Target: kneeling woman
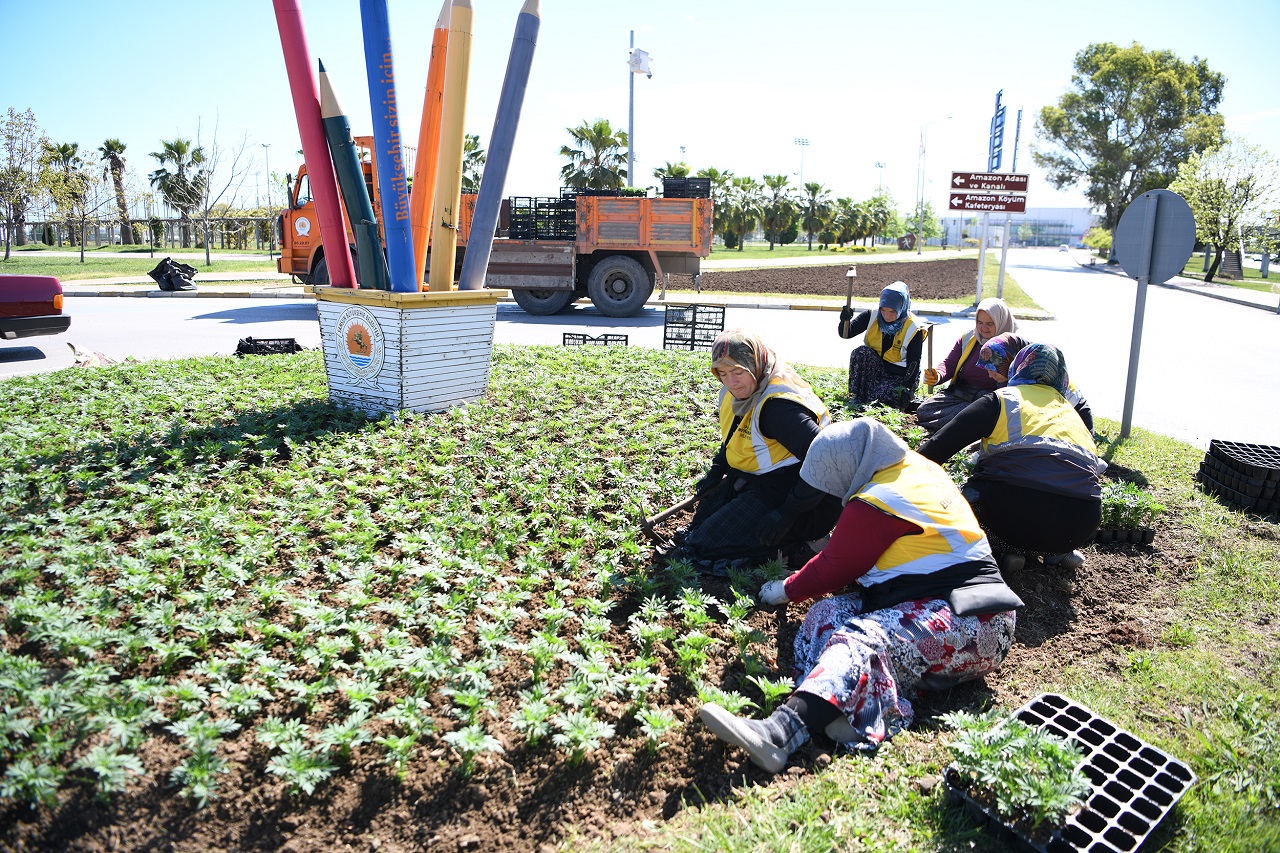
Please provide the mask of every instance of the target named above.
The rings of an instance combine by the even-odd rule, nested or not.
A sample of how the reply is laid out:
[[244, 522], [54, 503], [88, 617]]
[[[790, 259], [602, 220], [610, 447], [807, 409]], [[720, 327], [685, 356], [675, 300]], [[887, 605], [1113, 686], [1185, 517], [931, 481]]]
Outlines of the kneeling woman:
[[847, 340], [865, 329], [864, 343], [852, 351], [849, 364], [848, 386], [851, 402], [863, 406], [878, 402], [899, 409], [906, 409], [912, 401], [920, 379], [921, 351], [929, 330], [910, 311], [910, 298], [907, 285], [900, 281], [892, 284], [881, 292], [878, 310], [873, 321], [870, 310], [854, 316], [849, 308], [842, 308], [839, 335]]
[[747, 750], [753, 763], [773, 773], [782, 770], [789, 756], [814, 733], [822, 733], [851, 750], [871, 750], [913, 721], [912, 699], [918, 691], [944, 689], [992, 671], [1003, 661], [1014, 639], [1015, 611], [1023, 603], [1003, 582], [986, 539], [969, 506], [944, 470], [914, 452], [885, 426], [868, 418], [828, 426], [813, 442], [800, 473], [804, 481], [846, 502], [827, 547], [787, 579], [766, 584], [760, 594], [766, 605], [806, 600], [854, 584], [856, 591], [822, 600], [809, 609], [795, 640], [796, 692], [765, 721], [740, 718], [711, 703], [699, 710], [702, 720], [718, 737]]
[[713, 342], [711, 370], [722, 384], [718, 404], [722, 443], [707, 474], [696, 484], [695, 493], [701, 496], [678, 556], [693, 562], [697, 568], [722, 575], [735, 559], [754, 564], [776, 557], [779, 551], [809, 554], [803, 543], [826, 536], [840, 512], [839, 503], [800, 480], [799, 469], [813, 440], [831, 420], [828, 410], [809, 385], [755, 335], [741, 330], [727, 330]]
[[1008, 386], [973, 402], [920, 447], [920, 454], [941, 464], [974, 441], [982, 441], [975, 470], [964, 488], [1006, 569], [1021, 568], [1027, 556], [1044, 556], [1046, 564], [1075, 568], [1085, 561], [1077, 549], [1093, 540], [1101, 519], [1101, 474], [1106, 465], [1096, 456], [1096, 447], [1083, 418], [1089, 410], [1077, 411], [1062, 352], [1048, 344], [1031, 344], [1018, 352], [1009, 370]]

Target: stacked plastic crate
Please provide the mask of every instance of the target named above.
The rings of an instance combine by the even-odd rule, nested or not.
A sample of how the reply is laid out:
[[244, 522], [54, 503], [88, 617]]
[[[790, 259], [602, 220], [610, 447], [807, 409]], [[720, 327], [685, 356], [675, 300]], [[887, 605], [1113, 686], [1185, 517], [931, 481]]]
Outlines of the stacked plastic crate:
[[1212, 440], [1198, 471], [1198, 478], [1207, 492], [1217, 495], [1230, 505], [1243, 510], [1263, 515], [1280, 515], [1280, 447]]
[[721, 306], [709, 306], [708, 305], [667, 305], [665, 309], [663, 348], [679, 350], [710, 350], [716, 338], [724, 329], [725, 308]]

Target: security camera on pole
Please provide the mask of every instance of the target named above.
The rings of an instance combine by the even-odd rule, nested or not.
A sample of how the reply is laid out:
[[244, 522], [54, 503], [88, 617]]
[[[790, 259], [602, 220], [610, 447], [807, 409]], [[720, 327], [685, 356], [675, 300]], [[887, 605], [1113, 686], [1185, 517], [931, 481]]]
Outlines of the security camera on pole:
[[634, 84], [635, 74], [644, 73], [648, 79], [652, 79], [652, 73], [649, 67], [649, 55], [646, 51], [634, 48], [634, 29], [630, 33], [629, 82], [628, 148], [627, 163], [627, 187], [634, 187]]

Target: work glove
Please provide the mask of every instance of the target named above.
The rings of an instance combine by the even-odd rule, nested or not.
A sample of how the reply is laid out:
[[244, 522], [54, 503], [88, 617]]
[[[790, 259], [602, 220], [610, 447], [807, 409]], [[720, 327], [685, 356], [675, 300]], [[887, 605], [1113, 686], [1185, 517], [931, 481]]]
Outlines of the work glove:
[[785, 591], [785, 580], [774, 580], [763, 585], [760, 591], [759, 596], [760, 601], [764, 604], [775, 606], [788, 603], [789, 599]]
[[724, 469], [714, 466], [695, 484], [694, 491], [694, 496], [703, 496], [722, 481], [725, 475]]
[[926, 368], [923, 375], [926, 385], [933, 386], [939, 384], [940, 379], [937, 370], [933, 368]]
[[772, 547], [781, 541], [793, 525], [793, 521], [791, 515], [780, 510], [773, 510], [761, 518], [758, 529], [759, 545], [766, 547]]
[[838, 333], [841, 338], [846, 339], [853, 337], [851, 327], [855, 314], [850, 306], [843, 306], [840, 313], [838, 328]]

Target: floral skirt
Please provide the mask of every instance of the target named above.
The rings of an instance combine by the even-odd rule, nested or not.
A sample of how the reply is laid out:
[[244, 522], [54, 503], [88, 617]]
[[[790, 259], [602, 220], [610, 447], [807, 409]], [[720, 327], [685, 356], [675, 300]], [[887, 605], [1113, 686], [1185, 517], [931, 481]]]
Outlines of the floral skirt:
[[911, 363], [905, 370], [895, 365], [890, 365], [870, 347], [863, 345], [853, 349], [850, 358], [848, 380], [848, 389], [851, 402], [863, 406], [879, 402], [894, 408], [905, 409], [912, 401], [919, 382], [919, 362]]
[[857, 739], [841, 744], [851, 750], [874, 750], [880, 743], [910, 725], [915, 716], [911, 701], [919, 690], [939, 690], [979, 677], [997, 668], [1013, 644], [1016, 619], [1013, 611], [977, 616], [954, 616], [947, 601], [940, 599], [912, 601], [864, 614], [859, 593], [821, 599], [810, 608], [795, 639], [795, 689], [819, 696], [834, 704], [847, 718]]

